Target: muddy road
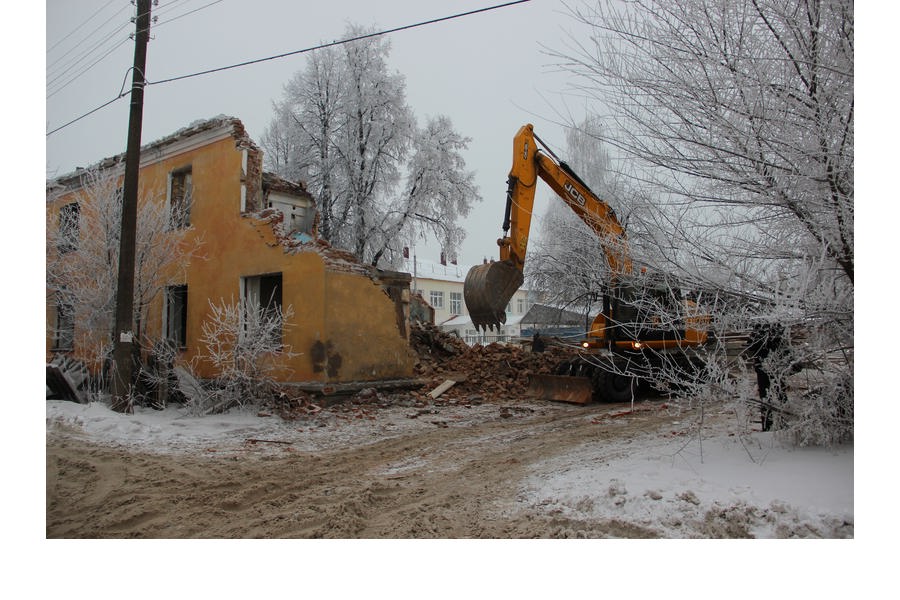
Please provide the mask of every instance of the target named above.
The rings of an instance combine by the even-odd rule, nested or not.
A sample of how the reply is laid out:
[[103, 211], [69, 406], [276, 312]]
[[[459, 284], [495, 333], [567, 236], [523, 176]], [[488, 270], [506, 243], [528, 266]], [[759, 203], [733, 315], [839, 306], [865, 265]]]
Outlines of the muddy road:
[[[533, 472], [533, 465], [588, 445], [609, 449], [610, 455], [623, 452], [632, 438], [672, 435], [674, 430], [687, 427], [689, 420], [657, 399], [635, 405], [594, 405], [586, 407], [530, 402], [462, 407], [435, 407], [418, 413], [409, 407], [386, 408], [370, 414], [338, 443], [309, 446], [312, 428], [302, 423], [279, 423], [280, 429], [264, 439], [258, 432], [200, 447], [162, 453], [133, 447], [103, 445], [74, 427], [48, 424], [46, 468], [46, 534], [48, 538], [447, 538], [658, 537], [653, 529], [614, 519], [578, 520], [531, 507], [521, 499], [521, 481]], [[327, 436], [330, 425], [317, 424], [315, 434]]]

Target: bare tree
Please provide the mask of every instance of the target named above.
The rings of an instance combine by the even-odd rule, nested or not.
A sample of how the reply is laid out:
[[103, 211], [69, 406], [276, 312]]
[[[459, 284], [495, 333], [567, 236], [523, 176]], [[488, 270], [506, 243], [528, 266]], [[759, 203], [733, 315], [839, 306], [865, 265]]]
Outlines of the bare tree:
[[579, 92], [611, 108], [602, 140], [618, 153], [618, 160], [653, 209], [632, 213], [632, 231], [640, 232], [660, 269], [678, 273], [714, 300], [712, 307], [718, 333], [746, 329], [754, 320], [778, 321], [797, 333], [789, 343], [822, 373], [817, 383], [839, 392], [842, 414], [852, 414], [852, 363], [854, 256], [853, 248], [854, 20], [852, 0], [637, 0], [622, 2], [581, 3], [570, 10], [575, 19], [592, 29], [591, 36], [575, 38], [554, 56], [576, 77]]
[[[394, 257], [397, 241], [431, 231], [453, 252], [463, 236], [456, 222], [479, 197], [461, 154], [469, 140], [455, 132], [446, 116], [431, 119], [420, 130], [411, 109], [406, 105], [403, 76], [388, 69], [390, 45], [386, 38], [375, 37], [353, 42], [312, 55], [304, 69], [285, 86], [283, 99], [275, 104], [276, 114], [261, 141], [267, 153], [267, 166], [285, 177], [306, 179], [318, 203], [321, 217], [319, 233], [332, 244], [351, 250], [361, 259], [374, 265]], [[350, 25], [345, 37], [354, 38], [372, 31]]]
[[266, 152], [265, 159], [269, 168], [289, 179], [306, 181], [309, 189], [316, 199], [320, 218], [319, 234], [331, 242], [344, 225], [338, 218], [347, 202], [346, 194], [338, 192], [346, 187], [341, 185], [342, 175], [338, 168], [335, 141], [345, 123], [342, 116], [344, 111], [343, 66], [338, 48], [327, 48], [311, 55], [304, 70], [296, 73], [285, 86], [282, 101], [274, 103], [275, 116], [260, 140]]
[[234, 301], [217, 303], [209, 302], [210, 310], [209, 315], [202, 325], [201, 345], [206, 349], [201, 358], [210, 362], [218, 374], [213, 382], [212, 391], [207, 398], [193, 399], [199, 403], [191, 408], [198, 412], [222, 411], [232, 407], [258, 403], [267, 399], [274, 392], [275, 380], [272, 374], [274, 370], [283, 366], [283, 360], [296, 355], [282, 341], [283, 331], [294, 314], [291, 306], [283, 307], [273, 303], [263, 309], [257, 299], [250, 297], [242, 302]]
[[445, 116], [431, 117], [412, 140], [413, 151], [407, 166], [406, 184], [402, 190], [383, 212], [379, 221], [372, 224], [366, 237], [372, 253], [371, 265], [377, 265], [386, 252], [390, 252], [392, 257], [399, 257], [403, 240], [412, 237], [424, 237], [428, 233], [433, 234], [447, 251], [457, 248], [466, 234], [457, 222], [469, 213], [473, 200], [479, 197], [478, 189], [474, 182], [474, 172], [467, 171], [461, 152], [466, 149], [470, 139], [462, 136], [455, 131], [449, 118]]
[[[609, 282], [609, 270], [603, 248], [603, 240], [562, 201], [554, 198], [550, 203], [542, 221], [540, 234], [528, 264], [528, 276], [533, 284], [549, 302], [585, 311], [586, 317], [592, 317]], [[623, 204], [623, 195], [618, 193], [608, 177], [610, 172], [609, 158], [601, 141], [602, 123], [597, 115], [589, 115], [576, 127], [568, 128], [567, 135], [566, 162], [595, 193], [613, 206], [619, 216], [629, 211]]]

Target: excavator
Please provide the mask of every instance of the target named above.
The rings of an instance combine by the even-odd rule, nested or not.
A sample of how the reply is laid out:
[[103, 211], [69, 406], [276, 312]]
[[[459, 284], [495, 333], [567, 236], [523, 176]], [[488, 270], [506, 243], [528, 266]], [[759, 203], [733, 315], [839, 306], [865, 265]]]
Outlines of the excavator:
[[629, 252], [625, 229], [608, 203], [599, 198], [565, 162], [560, 161], [535, 133], [533, 124], [525, 124], [515, 135], [513, 143], [513, 164], [509, 174], [502, 238], [498, 239], [499, 260], [472, 267], [467, 274], [464, 285], [464, 299], [474, 326], [483, 330], [498, 328], [506, 321], [505, 308], [516, 291], [524, 282], [524, 268], [537, 181], [541, 178], [599, 238], [604, 252], [610, 276], [601, 311], [593, 320], [576, 358], [559, 365], [554, 375], [531, 375], [530, 394], [540, 398], [583, 404], [592, 401], [622, 402], [632, 398], [637, 386], [667, 365], [673, 365], [686, 373], [694, 373], [703, 366], [700, 354], [692, 351], [707, 342], [709, 317], [699, 313], [695, 303], [682, 297], [681, 290], [664, 276], [635, 272]]

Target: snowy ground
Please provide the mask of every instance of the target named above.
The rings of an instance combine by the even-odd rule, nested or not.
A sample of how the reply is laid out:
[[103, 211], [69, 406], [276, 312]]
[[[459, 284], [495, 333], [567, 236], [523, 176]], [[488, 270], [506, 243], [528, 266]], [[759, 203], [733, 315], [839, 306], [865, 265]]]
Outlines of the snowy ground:
[[[846, 598], [855, 587], [849, 571], [831, 579], [846, 564], [870, 571], [888, 555], [879, 554], [867, 562], [843, 539], [809, 547], [809, 542], [700, 542], [700, 547], [683, 541], [566, 541], [478, 543], [453, 544], [415, 540], [374, 547], [364, 541], [337, 546], [315, 542], [277, 542], [249, 560], [257, 575], [201, 584], [179, 567], [181, 585], [201, 593], [219, 589], [226, 598], [293, 589], [277, 572], [299, 572], [297, 560], [316, 567], [315, 590], [332, 595], [336, 581], [361, 593], [376, 588], [418, 596], [424, 590], [439, 597], [477, 597], [488, 590], [497, 595], [631, 594], [638, 590], [678, 596], [754, 598], [794, 590], [791, 595]], [[716, 532], [723, 537], [829, 537], [854, 537], [854, 447], [797, 449], [780, 444], [769, 432], [737, 435], [727, 427], [707, 434], [700, 443], [673, 430], [670, 435], [624, 435], [612, 443], [588, 443], [530, 464], [516, 497], [499, 504], [509, 513], [536, 511], [573, 519], [623, 520], [648, 525], [674, 538], [693, 537], [684, 533], [720, 508], [731, 528]], [[259, 417], [253, 410], [196, 418], [173, 406], [162, 412], [138, 408], [133, 416], [114, 413], [106, 405], [47, 401], [46, 431], [66, 431], [90, 441], [138, 452], [195, 454], [205, 449], [217, 449], [216, 457], [250, 439], [290, 439], [298, 451], [338, 450], [368, 444], [375, 437], [406, 436], [448, 421], [449, 431], [496, 417], [497, 406], [442, 407], [438, 414], [410, 418], [410, 407], [383, 408], [373, 420], [334, 412], [322, 415], [323, 423], [286, 422], [276, 417]], [[205, 556], [192, 555], [191, 562], [214, 571], [229, 561], [235, 546], [208, 546]], [[398, 473], [424, 468], [430, 458], [410, 456], [407, 463], [392, 465]], [[153, 597], [164, 588], [150, 585], [132, 591], [134, 597]], [[64, 568], [77, 580], [83, 561]], [[259, 445], [258, 452], [278, 452], [278, 445]], [[131, 576], [117, 575], [106, 580], [129, 583]], [[60, 559], [70, 551], [58, 546], [52, 555]], [[346, 564], [353, 564], [353, 577], [346, 580]], [[625, 420], [614, 419], [605, 426], [616, 427]], [[181, 546], [163, 547], [178, 553]], [[883, 569], [871, 575], [887, 576]]]
[[535, 466], [536, 474], [526, 480], [524, 498], [531, 504], [539, 504], [568, 516], [614, 518], [661, 530], [667, 537], [680, 538], [692, 529], [691, 524], [719, 516], [718, 526], [707, 524], [720, 537], [788, 538], [793, 537], [853, 537], [854, 516], [853, 491], [853, 446], [830, 450], [819, 448], [790, 449], [776, 441], [771, 433], [757, 433], [746, 436], [717, 435], [704, 440], [662, 439], [647, 436], [634, 443], [626, 443], [613, 450], [590, 445]]
[[[726, 427], [715, 430], [705, 438], [650, 435], [628, 436], [613, 443], [592, 443], [533, 464], [510, 511], [525, 507], [579, 519], [615, 519], [649, 527], [671, 538], [698, 537], [697, 530], [715, 532], [717, 537], [800, 538], [853, 538], [854, 518], [854, 456], [852, 444], [836, 448], [793, 448], [779, 442], [770, 432], [736, 435]], [[289, 440], [297, 451], [340, 449], [428, 427], [428, 418], [409, 419], [410, 408], [379, 409], [378, 418], [362, 419], [329, 414], [327, 424], [303, 426], [275, 417], [259, 417], [252, 409], [205, 417], [192, 416], [173, 406], [163, 411], [138, 408], [133, 416], [118, 414], [102, 404], [79, 405], [71, 402], [47, 401], [47, 425], [81, 431], [95, 442], [151, 452], [188, 452], [206, 448], [233, 448], [246, 439]], [[459, 425], [463, 418], [474, 421], [485, 418], [495, 407], [489, 406], [445, 409], [438, 416]], [[718, 511], [723, 515], [718, 525], [709, 522]]]

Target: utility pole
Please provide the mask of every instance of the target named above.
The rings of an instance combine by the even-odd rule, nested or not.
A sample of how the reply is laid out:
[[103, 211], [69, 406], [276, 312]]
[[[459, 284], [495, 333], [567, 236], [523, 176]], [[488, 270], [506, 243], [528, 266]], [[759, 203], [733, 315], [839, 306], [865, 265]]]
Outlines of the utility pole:
[[133, 77], [130, 98], [130, 109], [123, 188], [123, 197], [115, 320], [112, 378], [113, 409], [119, 412], [131, 412], [130, 394], [132, 385], [134, 336], [133, 329], [133, 307], [136, 229], [143, 103], [147, 49], [149, 39], [151, 0], [137, 0], [137, 9]]

